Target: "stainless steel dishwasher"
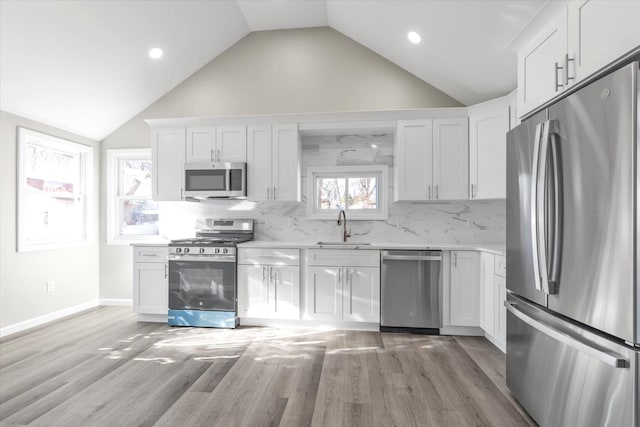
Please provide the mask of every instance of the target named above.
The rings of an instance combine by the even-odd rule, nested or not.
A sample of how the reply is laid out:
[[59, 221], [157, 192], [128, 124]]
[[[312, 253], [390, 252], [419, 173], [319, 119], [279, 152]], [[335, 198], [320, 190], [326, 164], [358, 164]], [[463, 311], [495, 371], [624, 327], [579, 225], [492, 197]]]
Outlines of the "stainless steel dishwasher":
[[441, 306], [442, 270], [442, 251], [393, 250], [386, 250], [382, 252], [381, 291], [381, 331], [409, 330], [414, 332], [431, 333], [437, 334], [442, 326]]

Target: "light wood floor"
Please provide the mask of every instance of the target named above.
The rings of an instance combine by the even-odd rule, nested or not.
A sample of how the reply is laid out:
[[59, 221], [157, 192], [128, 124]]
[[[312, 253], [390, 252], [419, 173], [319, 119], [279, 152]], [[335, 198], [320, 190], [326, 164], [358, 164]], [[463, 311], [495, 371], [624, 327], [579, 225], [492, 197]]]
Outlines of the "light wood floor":
[[101, 307], [24, 334], [0, 341], [0, 425], [79, 426], [342, 426], [513, 426], [534, 424], [508, 395], [504, 380], [504, 355], [482, 338], [433, 336], [364, 332], [242, 327], [234, 330], [171, 328], [164, 324], [138, 323], [128, 308]]

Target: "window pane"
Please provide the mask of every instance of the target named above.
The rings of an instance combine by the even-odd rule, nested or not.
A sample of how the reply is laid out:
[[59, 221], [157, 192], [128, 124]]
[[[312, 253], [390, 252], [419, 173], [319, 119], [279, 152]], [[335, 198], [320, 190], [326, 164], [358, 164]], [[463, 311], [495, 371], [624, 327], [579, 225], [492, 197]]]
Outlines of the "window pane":
[[151, 197], [151, 160], [120, 160], [120, 187], [119, 191], [121, 196]]
[[378, 209], [378, 202], [377, 179], [376, 177], [363, 177], [361, 178], [349, 178], [348, 185], [349, 192], [348, 207], [349, 210], [356, 209]]
[[329, 210], [342, 209], [345, 207], [346, 197], [345, 186], [346, 182], [345, 178], [317, 178], [317, 190], [318, 201], [317, 205], [319, 210]]
[[152, 200], [118, 199], [119, 217], [119, 229], [120, 235], [127, 236], [155, 235], [159, 235], [158, 218], [159, 220], [158, 208], [158, 204]]
[[34, 243], [52, 241], [75, 241], [84, 239], [84, 207], [83, 198], [78, 196], [80, 176], [80, 154], [69, 153], [65, 151], [39, 145], [27, 143], [24, 150], [24, 172], [25, 179], [23, 209], [21, 213], [21, 220], [27, 225], [22, 229], [24, 241]]

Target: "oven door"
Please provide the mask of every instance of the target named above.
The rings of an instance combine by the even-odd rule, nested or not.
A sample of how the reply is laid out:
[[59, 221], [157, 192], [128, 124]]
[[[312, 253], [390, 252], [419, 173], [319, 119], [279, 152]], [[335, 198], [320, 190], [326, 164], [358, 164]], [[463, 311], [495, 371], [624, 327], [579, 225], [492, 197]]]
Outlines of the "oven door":
[[237, 299], [236, 294], [236, 256], [201, 256], [171, 255], [169, 259], [169, 308], [173, 310], [192, 310], [225, 311], [235, 312]]

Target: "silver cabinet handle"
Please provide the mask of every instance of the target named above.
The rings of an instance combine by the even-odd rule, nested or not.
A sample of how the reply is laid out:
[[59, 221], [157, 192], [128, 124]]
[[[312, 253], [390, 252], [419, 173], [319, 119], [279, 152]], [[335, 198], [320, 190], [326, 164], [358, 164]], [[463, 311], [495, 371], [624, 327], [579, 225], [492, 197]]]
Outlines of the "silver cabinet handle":
[[271, 266], [267, 267], [269, 268], [269, 280], [272, 281], [273, 279], [273, 277], [272, 272], [273, 274], [272, 268]]
[[277, 199], [276, 194], [276, 187], [273, 187], [273, 200], [276, 200]]
[[210, 158], [211, 163], [217, 162], [216, 161], [216, 152], [213, 148], [212, 150], [211, 148], [210, 153], [211, 151]]
[[140, 256], [145, 257], [156, 257], [159, 255], [157, 254], [151, 254], [147, 253], [143, 253], [141, 254], [140, 255]]
[[221, 162], [221, 151], [219, 148], [217, 151], [217, 161], [220, 162]]
[[454, 252], [453, 255], [454, 266], [457, 267], [457, 252]]
[[164, 265], [164, 277], [167, 278], [168, 278], [168, 265], [166, 262]]
[[565, 68], [562, 66], [560, 66], [558, 62], [555, 62], [555, 67], [554, 71], [555, 75], [555, 92], [558, 92], [558, 90], [564, 88], [563, 83], [559, 82], [558, 73], [558, 72], [563, 70]]
[[267, 186], [267, 200], [270, 200], [270, 188], [271, 187]]
[[599, 360], [615, 368], [625, 368], [629, 366], [629, 360], [618, 354], [612, 351], [598, 348], [585, 342], [586, 340], [580, 336], [576, 337], [564, 331], [557, 329], [551, 325], [539, 321], [531, 317], [522, 311], [517, 307], [518, 303], [505, 301], [505, 307], [509, 312], [528, 325], [559, 342]]
[[435, 186], [435, 198], [436, 200], [439, 199], [439, 186], [437, 183]]
[[428, 199], [432, 199], [432, 196], [431, 185], [428, 185]]
[[351, 269], [347, 269], [349, 280], [348, 278], [349, 284], [349, 303], [350, 305], [349, 310], [349, 314], [353, 314], [353, 286], [352, 275], [352, 271]]
[[571, 80], [575, 80], [575, 76], [573, 77], [569, 77], [569, 62], [574, 62], [574, 68], [575, 66], [574, 58], [569, 58], [568, 52], [566, 55], [565, 53], [565, 68], [564, 66], [565, 74], [565, 85], [569, 86], [569, 81]]
[[338, 271], [338, 283], [341, 283], [342, 269], [343, 268], [339, 268]]
[[476, 186], [475, 184], [471, 184], [471, 197], [472, 199], [475, 198], [476, 192]]
[[262, 280], [264, 283], [266, 276], [266, 271], [265, 273], [266, 267], [267, 266], [263, 266], [262, 269]]

